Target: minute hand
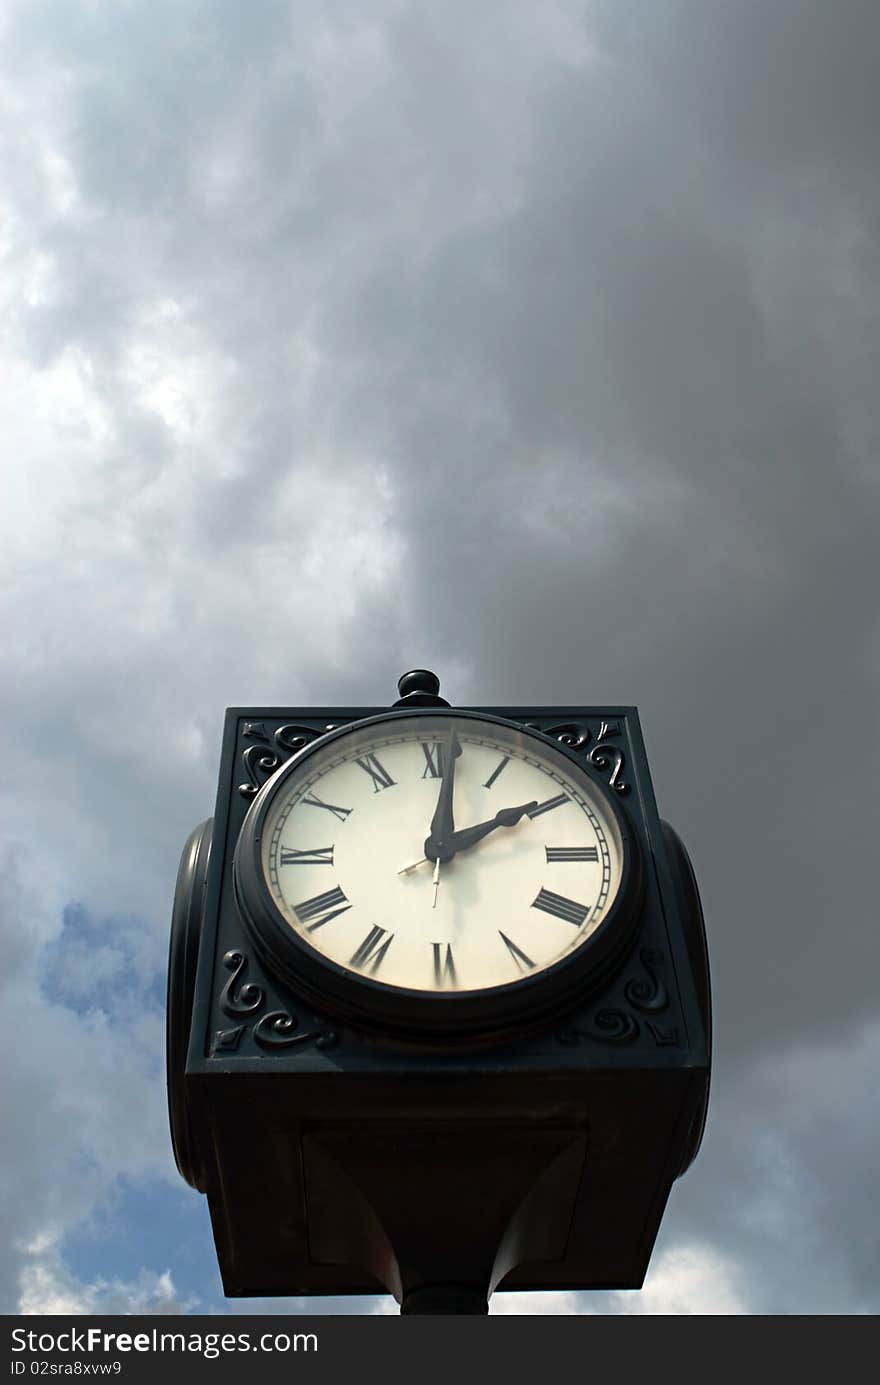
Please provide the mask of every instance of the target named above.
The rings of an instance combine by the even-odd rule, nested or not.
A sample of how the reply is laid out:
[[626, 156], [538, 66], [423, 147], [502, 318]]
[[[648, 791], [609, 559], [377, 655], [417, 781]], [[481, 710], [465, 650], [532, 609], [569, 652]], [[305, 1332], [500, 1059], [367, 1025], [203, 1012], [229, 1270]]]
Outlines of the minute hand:
[[442, 860], [452, 859], [447, 850], [448, 841], [454, 833], [453, 800], [455, 769], [455, 760], [462, 755], [462, 747], [454, 728], [450, 733], [448, 744], [438, 750], [441, 766], [441, 784], [434, 814], [424, 846], [426, 859], [436, 862], [439, 855]]
[[499, 827], [509, 827], [517, 824], [522, 817], [538, 806], [537, 800], [522, 805], [499, 810], [494, 818], [459, 831], [454, 832], [446, 844], [449, 849], [456, 853], [470, 848]]

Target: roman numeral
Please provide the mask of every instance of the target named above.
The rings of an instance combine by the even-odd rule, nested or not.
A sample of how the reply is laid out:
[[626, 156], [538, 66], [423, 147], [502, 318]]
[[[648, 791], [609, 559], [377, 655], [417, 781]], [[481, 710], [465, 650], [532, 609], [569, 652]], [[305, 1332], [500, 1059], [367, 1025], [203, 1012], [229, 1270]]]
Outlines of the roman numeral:
[[431, 745], [423, 742], [422, 747], [426, 761], [426, 767], [422, 776], [423, 780], [428, 777], [438, 778], [442, 777], [443, 767], [443, 746], [436, 742]]
[[526, 954], [508, 937], [499, 929], [499, 934], [502, 939], [520, 972], [524, 972], [534, 968], [535, 964], [533, 960]]
[[488, 779], [482, 787], [490, 788], [502, 772], [506, 765], [510, 761], [510, 756], [504, 756]]
[[558, 807], [570, 800], [566, 794], [562, 793], [539, 804], [528, 812], [527, 816], [531, 819]]
[[386, 953], [394, 936], [393, 934], [386, 935], [386, 931], [380, 927], [374, 926], [356, 950], [350, 959], [350, 965], [358, 967], [365, 967], [368, 962], [373, 961], [369, 971], [375, 973]]
[[374, 754], [368, 754], [363, 758], [359, 758], [355, 761], [372, 779], [374, 786], [374, 792], [378, 792], [382, 789], [395, 785], [395, 783]]
[[542, 888], [533, 902], [532, 906], [578, 926], [582, 925], [589, 912], [589, 906], [584, 906], [552, 891]]
[[336, 887], [294, 906], [293, 910], [300, 922], [307, 924], [307, 931], [313, 931], [352, 907], [340, 887]]
[[280, 865], [303, 864], [301, 865], [333, 864], [333, 854], [334, 848], [332, 845], [324, 848], [309, 849], [281, 848]]
[[315, 793], [310, 796], [303, 798], [302, 802], [311, 806], [317, 806], [325, 809], [331, 812], [340, 820], [344, 822], [352, 810], [329, 804], [321, 800]]
[[598, 848], [594, 846], [565, 848], [545, 846], [547, 862], [578, 861], [598, 861]]
[[457, 986], [457, 979], [451, 945], [446, 945], [445, 959], [441, 960], [442, 943], [432, 943], [435, 985], [440, 986], [448, 981], [451, 986]]

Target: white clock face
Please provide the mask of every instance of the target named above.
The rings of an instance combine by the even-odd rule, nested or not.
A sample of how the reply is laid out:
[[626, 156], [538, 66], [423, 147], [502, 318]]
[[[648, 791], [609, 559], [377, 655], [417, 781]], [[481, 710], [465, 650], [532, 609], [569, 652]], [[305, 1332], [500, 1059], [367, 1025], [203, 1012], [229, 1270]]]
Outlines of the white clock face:
[[260, 847], [263, 874], [277, 910], [303, 942], [340, 967], [391, 986], [424, 992], [484, 990], [540, 973], [580, 948], [601, 924], [621, 887], [624, 848], [618, 823], [600, 791], [536, 738], [478, 718], [398, 717], [353, 730], [304, 757], [300, 770], [286, 779], [267, 811]]

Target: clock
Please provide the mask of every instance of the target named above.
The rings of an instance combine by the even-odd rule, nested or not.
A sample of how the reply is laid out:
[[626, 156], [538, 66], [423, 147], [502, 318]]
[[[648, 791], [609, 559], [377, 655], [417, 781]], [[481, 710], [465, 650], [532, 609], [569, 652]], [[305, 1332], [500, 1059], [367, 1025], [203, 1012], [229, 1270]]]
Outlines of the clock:
[[603, 982], [628, 949], [639, 914], [643, 873], [636, 837], [609, 788], [569, 750], [537, 731], [482, 713], [421, 707], [366, 718], [323, 735], [287, 762], [262, 786], [243, 824], [233, 862], [235, 899], [246, 929], [266, 966], [317, 1007], [361, 1028], [403, 1036], [450, 1039], [523, 1032]]

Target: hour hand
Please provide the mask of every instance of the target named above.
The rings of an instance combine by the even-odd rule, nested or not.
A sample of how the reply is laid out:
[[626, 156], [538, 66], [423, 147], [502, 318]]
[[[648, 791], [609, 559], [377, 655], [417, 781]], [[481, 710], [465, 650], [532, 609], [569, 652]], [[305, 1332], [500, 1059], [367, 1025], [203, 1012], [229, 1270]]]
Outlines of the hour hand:
[[536, 808], [538, 804], [536, 800], [525, 804], [499, 810], [493, 819], [488, 820], [457, 832], [453, 832], [451, 837], [445, 845], [456, 853], [471, 847], [498, 828], [516, 825], [522, 817]]
[[453, 799], [455, 768], [455, 760], [463, 753], [457, 734], [454, 730], [450, 733], [448, 744], [441, 749], [441, 784], [437, 803], [430, 827], [429, 835], [424, 844], [426, 859], [436, 860], [438, 852], [446, 849], [449, 840], [454, 834]]

